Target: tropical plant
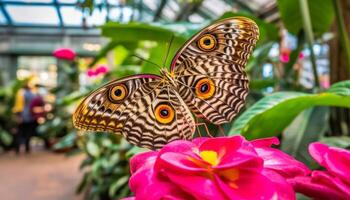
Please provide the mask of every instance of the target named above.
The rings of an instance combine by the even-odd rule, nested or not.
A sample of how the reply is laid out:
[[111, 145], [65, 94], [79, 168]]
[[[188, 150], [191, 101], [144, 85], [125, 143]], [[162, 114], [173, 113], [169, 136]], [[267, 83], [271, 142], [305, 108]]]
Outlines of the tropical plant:
[[130, 195], [130, 191], [128, 187], [129, 172], [128, 163], [128, 157], [127, 153], [131, 149], [131, 145], [124, 140], [114, 134], [98, 133], [90, 134], [79, 136], [77, 143], [79, 147], [87, 156], [81, 164], [80, 168], [85, 171], [84, 175], [77, 189], [78, 194], [84, 192], [86, 199], [92, 199], [106, 199], [104, 200], [120, 198]]

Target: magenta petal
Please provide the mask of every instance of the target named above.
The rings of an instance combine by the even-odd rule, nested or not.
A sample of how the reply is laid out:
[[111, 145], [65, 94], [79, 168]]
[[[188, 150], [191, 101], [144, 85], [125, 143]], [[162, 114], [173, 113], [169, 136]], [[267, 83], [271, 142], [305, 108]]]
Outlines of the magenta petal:
[[166, 176], [174, 183], [188, 193], [192, 195], [197, 199], [205, 199], [209, 200], [212, 199], [219, 200], [223, 199], [222, 200], [226, 199], [225, 195], [222, 193], [220, 188], [218, 188], [216, 184], [209, 178], [204, 176], [198, 175], [185, 176], [185, 175], [179, 173], [175, 173], [167, 171], [165, 171]]
[[134, 197], [128, 197], [120, 199], [121, 200], [136, 200], [136, 198]]
[[181, 140], [177, 140], [172, 142], [164, 146], [163, 147], [160, 151], [159, 154], [162, 154], [166, 152], [180, 152], [185, 154], [186, 153], [192, 154], [195, 149], [198, 149], [196, 145], [189, 141]]
[[317, 142], [315, 142], [310, 144], [308, 149], [309, 151], [309, 153], [313, 158], [315, 160], [321, 165], [325, 167], [324, 159], [324, 155], [328, 152], [329, 149], [327, 145]]
[[312, 182], [311, 177], [296, 177], [292, 179], [287, 180], [293, 187], [295, 191], [318, 200], [324, 199], [324, 200], [328, 199], [332, 199], [343, 200], [349, 199], [349, 197], [335, 189], [325, 185], [320, 184], [316, 182]]
[[[180, 153], [170, 152], [166, 152], [164, 153], [159, 155], [159, 157], [155, 166], [156, 170], [163, 170], [163, 169], [171, 171], [176, 171], [181, 173], [185, 173], [190, 176], [194, 173], [206, 173], [207, 171], [208, 170], [199, 166], [191, 160], [191, 159], [195, 157], [194, 155], [188, 155]], [[198, 159], [201, 163], [205, 164], [205, 163]]]
[[[259, 173], [255, 172], [252, 170], [241, 170], [240, 173], [239, 178], [234, 182], [237, 188], [232, 188], [225, 182], [222, 179], [216, 178], [216, 180], [223, 192], [227, 196], [231, 199], [242, 199], [246, 200], [265, 199], [274, 199], [272, 198], [276, 193], [276, 191], [273, 183], [267, 178]], [[257, 188], [258, 185], [258, 190]]]
[[199, 147], [199, 151], [215, 151], [218, 155], [219, 163], [217, 167], [226, 168], [234, 166], [239, 163], [246, 162], [245, 159], [257, 158], [251, 161], [255, 161], [254, 167], [261, 168], [263, 163], [261, 159], [257, 157], [257, 155], [252, 145], [241, 136], [234, 136], [232, 137], [224, 137], [212, 138], [208, 139], [202, 143]]
[[344, 194], [345, 192], [348, 196], [349, 199], [350, 197], [350, 185], [345, 184], [344, 182], [337, 177], [336, 176], [332, 176], [329, 172], [319, 171], [313, 171], [312, 176], [312, 181], [319, 184], [322, 184], [331, 188], [333, 188], [343, 192]]
[[277, 199], [280, 200], [292, 200], [296, 198], [295, 195], [295, 193], [292, 187], [286, 180], [284, 177], [272, 170], [266, 169], [264, 169], [262, 173], [262, 174], [270, 180], [274, 185], [277, 195]]
[[327, 166], [325, 166], [330, 172], [338, 176], [348, 183], [349, 183], [350, 186], [350, 152], [346, 150], [338, 148], [332, 147], [330, 147], [328, 153], [325, 155], [324, 160]]
[[251, 144], [255, 147], [271, 147], [273, 145], [279, 145], [280, 143], [278, 138], [276, 137], [271, 137], [269, 138], [265, 138], [253, 140], [252, 139]]
[[241, 136], [234, 136], [232, 137], [222, 137], [212, 138], [208, 139], [201, 144], [199, 148], [200, 151], [208, 150], [217, 152], [219, 155], [220, 157], [220, 154], [225, 155], [228, 153], [235, 152], [242, 146], [242, 142], [246, 140]]
[[168, 198], [173, 197], [172, 199], [194, 199], [190, 195], [186, 193], [180, 188], [175, 185], [165, 177], [163, 177], [154, 173], [153, 169], [149, 170], [145, 170], [139, 171], [130, 177], [129, 184], [131, 190], [135, 195], [136, 199], [149, 200], [158, 200], [163, 199], [166, 195]]
[[283, 176], [287, 178], [306, 175], [310, 173], [310, 170], [302, 163], [296, 160], [292, 157], [285, 153], [277, 149], [271, 148], [256, 148], [256, 150], [258, 154], [264, 161], [264, 168], [275, 170]]
[[225, 156], [224, 158], [218, 166], [214, 166], [211, 168], [218, 170], [223, 170], [231, 168], [248, 169], [253, 169], [257, 171], [261, 171], [263, 166], [263, 160], [257, 156], [255, 155], [250, 155], [238, 154], [238, 153], [231, 157]]
[[198, 137], [194, 139], [193, 138], [192, 143], [195, 144], [197, 146], [199, 146], [204, 142], [209, 139], [211, 138], [205, 137]]
[[150, 151], [146, 152], [143, 152], [138, 154], [134, 156], [130, 159], [130, 169], [132, 174], [136, 172], [139, 168], [145, 168], [149, 167], [149, 168], [153, 167], [154, 164], [157, 156], [158, 154], [158, 152], [154, 151]]

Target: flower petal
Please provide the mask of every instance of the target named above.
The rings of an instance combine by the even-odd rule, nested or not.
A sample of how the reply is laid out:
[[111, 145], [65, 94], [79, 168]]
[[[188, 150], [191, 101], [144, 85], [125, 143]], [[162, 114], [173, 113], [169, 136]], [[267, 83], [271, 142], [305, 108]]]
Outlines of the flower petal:
[[344, 182], [337, 177], [336, 176], [332, 176], [331, 173], [323, 171], [319, 171], [315, 170], [317, 171], [313, 171], [312, 176], [312, 181], [319, 184], [323, 184], [324, 185], [342, 192], [347, 194], [348, 196], [349, 199], [350, 197], [350, 185], [345, 184]]
[[271, 147], [273, 145], [279, 145], [280, 143], [278, 138], [276, 137], [271, 137], [269, 138], [265, 138], [253, 140], [252, 139], [251, 144], [255, 147]]
[[310, 173], [310, 170], [302, 163], [296, 160], [292, 157], [285, 153], [277, 149], [266, 147], [268, 148], [256, 148], [256, 150], [258, 154], [264, 161], [264, 168], [270, 169], [274, 170], [283, 176], [287, 178], [291, 178], [297, 176], [301, 176], [306, 175]]
[[169, 180], [161, 174], [155, 174], [153, 168], [140, 168], [137, 172], [132, 175], [129, 181], [129, 186], [131, 190], [135, 195], [136, 199], [149, 200], [172, 199], [194, 199], [191, 195], [185, 192], [174, 184]]
[[294, 191], [291, 185], [287, 182], [285, 178], [278, 173], [273, 170], [268, 169], [264, 169], [262, 173], [262, 174], [270, 180], [274, 185], [276, 192], [276, 199], [281, 200], [292, 200], [296, 198], [295, 196], [296, 196]]
[[132, 174], [136, 172], [138, 169], [143, 168], [149, 168], [153, 167], [154, 164], [157, 156], [158, 154], [158, 152], [153, 151], [149, 151], [147, 152], [143, 152], [138, 154], [134, 156], [130, 159], [130, 169]]
[[315, 142], [310, 144], [308, 150], [309, 150], [309, 154], [313, 157], [313, 159], [317, 161], [320, 165], [325, 167], [324, 159], [324, 155], [328, 152], [329, 149], [327, 145], [317, 142]]
[[[274, 185], [270, 180], [261, 174], [253, 171], [254, 170], [240, 171], [240, 176], [234, 183], [233, 187], [228, 184], [221, 179], [216, 177], [216, 181], [222, 190], [225, 195], [230, 199], [238, 199], [252, 200], [259, 199], [272, 199], [276, 193]], [[259, 186], [259, 189], [256, 187]]]
[[169, 172], [170, 171], [165, 171], [166, 176], [174, 183], [188, 193], [192, 195], [197, 199], [212, 200], [210, 199], [221, 200], [227, 199], [225, 195], [212, 179], [205, 176], [200, 175], [196, 175], [186, 176], [182, 174]]
[[307, 177], [301, 176], [303, 177], [296, 177], [292, 179], [288, 179], [288, 181], [293, 187], [295, 191], [303, 194], [307, 196], [311, 197], [315, 199], [334, 199], [345, 200], [349, 198], [344, 193], [340, 192], [337, 190], [328, 186], [321, 184], [312, 181], [311, 177]]
[[327, 166], [325, 166], [330, 172], [341, 178], [345, 181], [350, 184], [350, 151], [345, 150], [340, 148], [330, 147], [327, 154], [325, 155], [324, 160]]

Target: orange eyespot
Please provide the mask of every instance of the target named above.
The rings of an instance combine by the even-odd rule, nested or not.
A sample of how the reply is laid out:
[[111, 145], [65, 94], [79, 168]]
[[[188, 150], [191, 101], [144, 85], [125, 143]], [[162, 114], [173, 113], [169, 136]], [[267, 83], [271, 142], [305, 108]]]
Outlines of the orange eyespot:
[[157, 121], [163, 124], [165, 124], [169, 123], [174, 120], [175, 113], [174, 109], [169, 105], [164, 103], [160, 103], [162, 104], [158, 104], [155, 109], [155, 116]]
[[215, 91], [215, 86], [212, 80], [211, 80], [207, 78], [203, 78], [198, 81], [197, 82], [195, 86], [195, 92], [198, 97], [202, 99], [207, 99], [213, 96], [213, 95]]
[[199, 44], [197, 44], [200, 49], [204, 51], [209, 51], [213, 50], [216, 46], [217, 40], [216, 42], [216, 38], [212, 35], [208, 34], [206, 34], [200, 38], [197, 43]]
[[109, 97], [112, 102], [117, 103], [122, 100], [127, 96], [128, 92], [128, 91], [125, 85], [121, 84], [119, 84], [115, 86], [110, 90], [109, 95]]

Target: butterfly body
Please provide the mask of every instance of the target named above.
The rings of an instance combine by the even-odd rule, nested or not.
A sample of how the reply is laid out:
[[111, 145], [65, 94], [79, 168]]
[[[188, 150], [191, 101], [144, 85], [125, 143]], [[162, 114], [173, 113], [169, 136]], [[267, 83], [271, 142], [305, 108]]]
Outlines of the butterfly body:
[[169, 71], [163, 67], [160, 72], [160, 76], [148, 74], [136, 75], [113, 81], [99, 88], [86, 97], [78, 107], [73, 116], [73, 122], [76, 127], [84, 130], [101, 131], [108, 131], [123, 135], [128, 141], [139, 146], [154, 149], [160, 148], [168, 142], [179, 139], [191, 139], [195, 130], [195, 122], [193, 114], [197, 117], [201, 117], [214, 124], [221, 124], [229, 122], [236, 116], [243, 106], [248, 90], [249, 81], [244, 71], [244, 67], [258, 38], [258, 28], [252, 20], [241, 17], [224, 19], [205, 28], [189, 40], [178, 52], [174, 58]]

